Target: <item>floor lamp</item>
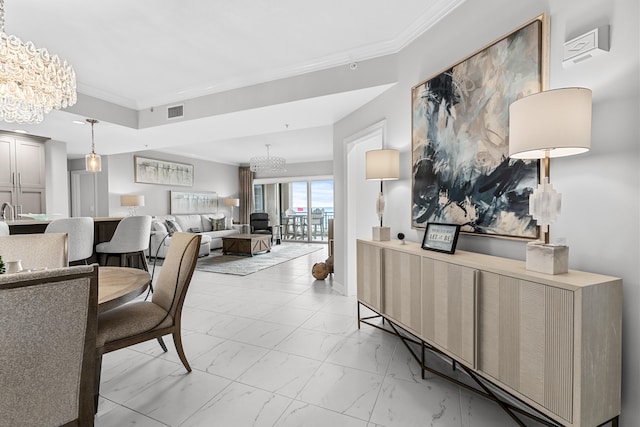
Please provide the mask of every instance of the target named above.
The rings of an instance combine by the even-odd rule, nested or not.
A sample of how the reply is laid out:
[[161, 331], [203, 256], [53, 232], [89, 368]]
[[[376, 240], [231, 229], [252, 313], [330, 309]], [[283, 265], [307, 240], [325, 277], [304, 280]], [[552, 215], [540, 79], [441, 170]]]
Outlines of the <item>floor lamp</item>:
[[[582, 88], [565, 88], [541, 92], [519, 99], [509, 106], [509, 157], [519, 159], [544, 159], [544, 175], [536, 190], [531, 195], [529, 201], [529, 212], [543, 231], [558, 218], [561, 208], [561, 194], [555, 191], [549, 179], [549, 158], [569, 156], [589, 151], [591, 144], [592, 93], [590, 89]], [[558, 274], [568, 271], [568, 247], [564, 245], [548, 245], [548, 233], [545, 233], [545, 241], [527, 245], [527, 269], [550, 274]]]
[[373, 240], [382, 241], [390, 240], [390, 227], [383, 226], [383, 217], [385, 205], [383, 190], [383, 181], [388, 180], [395, 180], [399, 179], [399, 151], [390, 149], [381, 149], [377, 150], [372, 150], [365, 153], [366, 175], [366, 180], [380, 180], [380, 192], [377, 199], [376, 206], [376, 210], [381, 225], [373, 227]]
[[225, 206], [229, 206], [231, 211], [231, 222], [233, 225], [234, 221], [234, 207], [239, 207], [239, 199], [237, 198], [226, 198], [224, 201]]

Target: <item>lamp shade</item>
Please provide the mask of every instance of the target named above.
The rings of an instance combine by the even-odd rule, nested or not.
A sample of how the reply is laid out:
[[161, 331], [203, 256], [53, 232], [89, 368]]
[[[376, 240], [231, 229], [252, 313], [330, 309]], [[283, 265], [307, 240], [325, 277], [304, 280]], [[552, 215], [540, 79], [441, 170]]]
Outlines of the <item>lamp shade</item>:
[[378, 150], [373, 150], [366, 152], [366, 180], [390, 180], [399, 179], [400, 175], [399, 170], [399, 151], [390, 149], [382, 149]]
[[592, 93], [590, 89], [582, 88], [564, 88], [541, 92], [520, 99], [512, 103], [509, 108], [509, 156], [518, 159], [539, 159], [547, 157], [560, 157], [583, 153], [590, 149], [591, 141]]
[[224, 205], [227, 206], [238, 207], [239, 205], [239, 199], [235, 198], [226, 198], [224, 201]]
[[121, 206], [137, 207], [144, 206], [145, 206], [145, 199], [143, 195], [121, 195], [120, 200]]

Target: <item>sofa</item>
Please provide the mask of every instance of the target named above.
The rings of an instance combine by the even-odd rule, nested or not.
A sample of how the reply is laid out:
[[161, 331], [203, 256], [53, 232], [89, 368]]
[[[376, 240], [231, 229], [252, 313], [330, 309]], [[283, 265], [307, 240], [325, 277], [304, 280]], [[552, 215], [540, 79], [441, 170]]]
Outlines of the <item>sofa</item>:
[[199, 256], [207, 256], [212, 249], [222, 248], [222, 238], [228, 236], [240, 234], [241, 226], [232, 226], [229, 224], [230, 220], [221, 213], [212, 213], [210, 214], [195, 214], [155, 216], [152, 220], [149, 253], [150, 257], [155, 257], [164, 258], [171, 243], [171, 235], [175, 232], [189, 232], [201, 234], [202, 238], [199, 252]]

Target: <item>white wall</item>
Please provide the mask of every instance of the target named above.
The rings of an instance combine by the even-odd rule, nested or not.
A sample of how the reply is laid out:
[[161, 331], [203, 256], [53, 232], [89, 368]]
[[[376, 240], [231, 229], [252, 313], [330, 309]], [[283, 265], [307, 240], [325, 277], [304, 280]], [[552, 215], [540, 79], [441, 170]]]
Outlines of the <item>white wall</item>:
[[[219, 199], [218, 210], [230, 213], [230, 209], [223, 205], [223, 199], [232, 196], [238, 197], [239, 185], [239, 175], [237, 166], [217, 163], [151, 151], [143, 151], [109, 156], [109, 178], [108, 195], [109, 216], [124, 216], [128, 214], [128, 208], [120, 206], [120, 196], [124, 194], [139, 194], [145, 196], [145, 206], [136, 209], [138, 214], [149, 215], [159, 215], [170, 214], [170, 191], [193, 192], [217, 192]], [[194, 183], [192, 187], [159, 185], [134, 182], [134, 154], [155, 159], [191, 164], [194, 166]]]
[[[402, 179], [384, 185], [387, 204], [385, 224], [392, 227], [392, 236], [402, 230], [410, 241], [421, 241], [423, 230], [410, 230], [411, 152], [410, 91], [412, 86], [432, 76], [509, 32], [546, 10], [551, 16], [550, 87], [584, 86], [593, 89], [593, 119], [592, 150], [587, 154], [551, 161], [552, 183], [563, 195], [563, 213], [550, 232], [552, 237], [565, 237], [570, 245], [570, 267], [622, 277], [624, 285], [623, 343], [623, 401], [621, 426], [635, 426], [640, 418], [640, 407], [635, 403], [640, 390], [640, 292], [640, 199], [640, 176], [638, 171], [640, 132], [640, 38], [639, 31], [640, 13], [637, 0], [575, 0], [553, 1], [531, 0], [487, 0], [480, 2], [467, 1], [441, 22], [396, 55], [398, 84], [334, 126], [334, 176], [336, 183], [336, 236], [345, 235], [344, 187], [349, 185], [345, 173], [346, 150], [344, 144], [346, 138], [382, 119], [387, 121], [387, 147], [401, 150]], [[570, 68], [563, 68], [561, 61], [562, 46], [565, 41], [603, 24], [611, 25], [611, 51]], [[462, 236], [458, 248], [520, 259], [524, 259], [525, 243], [489, 237]], [[336, 242], [336, 281], [346, 281], [345, 243], [338, 238]]]

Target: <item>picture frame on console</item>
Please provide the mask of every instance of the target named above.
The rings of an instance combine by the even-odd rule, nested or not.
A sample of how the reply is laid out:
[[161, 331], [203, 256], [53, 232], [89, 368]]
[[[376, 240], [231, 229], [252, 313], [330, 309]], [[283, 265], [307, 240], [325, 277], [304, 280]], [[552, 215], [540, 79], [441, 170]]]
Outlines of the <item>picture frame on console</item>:
[[528, 198], [540, 181], [541, 167], [539, 160], [526, 160], [510, 159], [508, 155], [508, 110], [511, 103], [520, 98], [546, 89], [548, 76], [549, 17], [545, 14], [534, 18], [508, 34], [413, 87], [411, 92], [412, 130], [412, 187], [411, 200], [412, 228], [421, 229], [434, 222], [460, 224], [462, 232], [485, 236], [533, 240], [540, 238], [540, 230], [528, 210]]
[[454, 254], [456, 247], [460, 230], [460, 225], [455, 224], [433, 223], [428, 223], [426, 227], [421, 247], [423, 249], [450, 254]]

